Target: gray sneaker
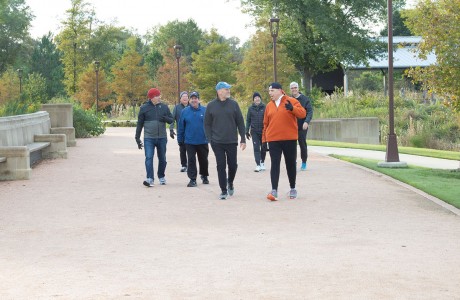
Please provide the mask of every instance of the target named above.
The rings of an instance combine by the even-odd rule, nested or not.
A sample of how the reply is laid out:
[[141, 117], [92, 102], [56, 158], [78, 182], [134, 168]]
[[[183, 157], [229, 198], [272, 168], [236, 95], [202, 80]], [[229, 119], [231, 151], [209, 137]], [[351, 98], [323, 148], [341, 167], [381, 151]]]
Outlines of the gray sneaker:
[[166, 185], [166, 180], [164, 176], [163, 178], [159, 178], [160, 185]]
[[196, 180], [190, 180], [190, 181], [187, 185], [187, 187], [197, 187], [197, 183]]
[[233, 196], [234, 192], [234, 188], [233, 183], [228, 183], [227, 190], [228, 190], [228, 194], [231, 196]]
[[147, 179], [143, 181], [143, 185], [148, 187], [152, 187], [154, 186], [153, 181], [153, 179], [151, 178], [147, 178]]
[[228, 196], [228, 194], [224, 192], [222, 192], [219, 197], [220, 200], [226, 200]]
[[296, 199], [297, 197], [297, 192], [295, 188], [293, 189], [291, 189], [289, 193], [289, 199]]

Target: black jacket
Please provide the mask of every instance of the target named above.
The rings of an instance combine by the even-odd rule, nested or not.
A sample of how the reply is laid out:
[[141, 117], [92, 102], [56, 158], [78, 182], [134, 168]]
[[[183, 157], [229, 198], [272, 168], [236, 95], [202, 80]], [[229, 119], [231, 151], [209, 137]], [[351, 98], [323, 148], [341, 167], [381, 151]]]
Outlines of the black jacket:
[[251, 132], [262, 133], [265, 108], [265, 104], [264, 103], [260, 103], [259, 105], [252, 104], [248, 109], [246, 120], [246, 132], [250, 132], [248, 131], [251, 130]]
[[238, 143], [238, 133], [240, 134], [240, 143], [246, 143], [244, 118], [238, 104], [235, 100], [229, 98], [224, 101], [217, 99], [212, 100], [207, 106], [205, 115], [204, 124], [206, 137], [208, 141], [217, 143], [226, 144]]
[[166, 123], [170, 124], [174, 121], [171, 113], [167, 105], [161, 102], [155, 105], [150, 101], [148, 101], [141, 106], [139, 112], [135, 138], [139, 140], [143, 127], [144, 129], [144, 138], [166, 138]]
[[300, 103], [306, 110], [307, 111], [306, 118], [298, 119], [297, 118], [298, 124], [298, 130], [302, 130], [303, 123], [305, 122], [310, 123], [311, 120], [313, 115], [313, 110], [311, 101], [310, 97], [308, 97], [302, 94], [301, 94], [296, 98]]

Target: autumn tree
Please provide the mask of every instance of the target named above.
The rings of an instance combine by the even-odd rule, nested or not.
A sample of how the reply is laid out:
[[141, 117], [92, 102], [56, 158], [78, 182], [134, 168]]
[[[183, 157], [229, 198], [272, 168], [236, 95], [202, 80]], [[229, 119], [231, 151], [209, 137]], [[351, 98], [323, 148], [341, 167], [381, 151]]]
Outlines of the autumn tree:
[[84, 109], [89, 109], [93, 107], [95, 108], [97, 95], [96, 92], [96, 80], [97, 80], [99, 101], [98, 106], [98, 111], [104, 110], [108, 106], [113, 103], [108, 99], [112, 92], [106, 79], [106, 74], [104, 69], [102, 67], [98, 72], [98, 80], [96, 78], [95, 67], [93, 63], [88, 64], [86, 68], [79, 78], [78, 87], [78, 91], [75, 97], [81, 104]]
[[187, 75], [192, 87], [200, 92], [200, 96], [203, 101], [207, 102], [215, 98], [216, 95], [215, 86], [219, 81], [225, 81], [231, 84], [237, 83], [235, 73], [237, 66], [230, 44], [225, 39], [219, 35], [215, 29], [212, 29], [210, 33], [206, 34], [204, 39], [201, 43], [201, 50], [192, 54], [193, 61], [192, 64], [192, 72]]
[[64, 67], [64, 82], [68, 95], [74, 95], [77, 91], [77, 83], [80, 74], [92, 60], [89, 56], [88, 46], [91, 33], [91, 26], [94, 19], [94, 11], [89, 8], [89, 4], [83, 0], [71, 0], [71, 8], [66, 11], [67, 19], [63, 21], [63, 29], [56, 37], [58, 48], [62, 53], [62, 60]]
[[[238, 84], [243, 89], [242, 98], [247, 100], [248, 104], [252, 102], [252, 96], [253, 92], [258, 91], [263, 96], [265, 103], [267, 99], [268, 84], [273, 81], [273, 46], [271, 34], [266, 30], [258, 30], [254, 36], [250, 39], [249, 47], [244, 54], [243, 60], [237, 72]], [[284, 45], [278, 45], [277, 54], [277, 64], [280, 66], [277, 70], [277, 79], [282, 85], [287, 87], [290, 82], [295, 79], [297, 72], [294, 65], [288, 58]]]
[[141, 103], [141, 101], [145, 100], [149, 84], [147, 73], [147, 68], [143, 62], [143, 57], [136, 50], [136, 37], [128, 38], [127, 49], [123, 54], [121, 58], [112, 68], [113, 79], [112, 84], [112, 90], [116, 93], [117, 99], [117, 103], [124, 106], [129, 105], [136, 105]]
[[[294, 0], [241, 0], [243, 8], [260, 20], [266, 20], [258, 26], [268, 27], [268, 19], [274, 15], [280, 18], [279, 43], [285, 45], [289, 56], [298, 70], [303, 74], [304, 82], [311, 83], [312, 76], [319, 72], [334, 70], [340, 63], [346, 66], [364, 62], [371, 58], [375, 58], [381, 50], [381, 45], [371, 38], [373, 36], [372, 25], [383, 21], [386, 4], [386, 0], [364, 0], [330, 1], [306, 0], [302, 1]], [[307, 93], [312, 86], [307, 84]], [[404, 0], [395, 0], [395, 4]]]
[[2, 75], [0, 78], [0, 105], [6, 104], [6, 103], [15, 99], [19, 98], [20, 94], [19, 87], [19, 80], [17, 72], [10, 66]]
[[183, 47], [182, 54], [187, 57], [190, 57], [192, 53], [196, 53], [200, 48], [199, 42], [203, 37], [204, 33], [193, 19], [190, 19], [184, 22], [176, 20], [168, 22], [166, 25], [156, 27], [148, 34], [148, 38], [152, 47], [163, 53], [168, 53], [167, 48], [171, 48], [171, 40], [173, 40], [174, 44], [178, 44]]
[[[178, 102], [179, 98], [177, 87], [177, 60], [174, 53], [174, 49], [171, 47], [167, 48], [167, 52], [163, 55], [164, 63], [158, 70], [155, 83], [161, 91], [162, 95], [162, 100], [170, 105], [176, 104]], [[187, 91], [190, 89], [189, 82], [187, 78], [190, 68], [185, 57], [181, 57], [179, 61], [180, 87], [181, 91]]]
[[460, 78], [460, 58], [459, 54], [460, 36], [459, 18], [460, 14], [460, 0], [441, 0], [437, 1], [425, 0], [421, 0], [414, 10], [406, 11], [407, 21], [407, 26], [417, 35], [422, 36], [423, 40], [419, 47], [421, 58], [425, 58], [431, 51], [436, 54], [437, 64], [424, 68], [416, 68], [409, 71], [409, 75], [416, 81], [422, 82], [423, 86], [431, 92], [439, 95], [445, 99], [447, 104], [452, 106], [456, 111], [460, 111], [460, 86], [457, 79]]
[[168, 22], [166, 25], [154, 27], [147, 35], [147, 40], [149, 44], [149, 52], [144, 56], [149, 69], [149, 75], [156, 80], [158, 70], [165, 64], [167, 64], [163, 55], [168, 55], [175, 44], [178, 44], [182, 46], [182, 56], [181, 60], [185, 59], [189, 65], [191, 62], [191, 54], [197, 52], [200, 48], [199, 42], [202, 40], [204, 33], [197, 25], [195, 21], [191, 19], [184, 22], [176, 20]]

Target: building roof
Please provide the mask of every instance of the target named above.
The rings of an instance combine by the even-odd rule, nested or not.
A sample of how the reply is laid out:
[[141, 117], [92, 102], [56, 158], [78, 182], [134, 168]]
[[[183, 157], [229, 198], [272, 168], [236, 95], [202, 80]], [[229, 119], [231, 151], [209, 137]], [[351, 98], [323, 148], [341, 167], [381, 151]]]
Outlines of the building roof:
[[[422, 39], [420, 36], [395, 36], [393, 39], [394, 50], [393, 57], [393, 69], [406, 69], [412, 67], [427, 67], [436, 63], [436, 55], [433, 53], [428, 54], [425, 60], [418, 57], [418, 52], [417, 47]], [[372, 59], [368, 61], [368, 65], [362, 64], [360, 65], [350, 66], [349, 69], [388, 69], [388, 55], [385, 51], [385, 55], [376, 60]], [[380, 37], [379, 40], [383, 42], [388, 42], [388, 37]]]

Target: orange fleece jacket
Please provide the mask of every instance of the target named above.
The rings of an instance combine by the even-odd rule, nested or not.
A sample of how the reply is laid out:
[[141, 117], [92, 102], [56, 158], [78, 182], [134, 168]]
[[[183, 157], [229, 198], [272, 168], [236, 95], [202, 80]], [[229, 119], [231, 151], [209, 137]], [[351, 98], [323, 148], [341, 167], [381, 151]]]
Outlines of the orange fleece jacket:
[[[262, 142], [297, 140], [298, 136], [297, 118], [306, 118], [306, 111], [297, 99], [285, 95], [281, 98], [280, 105], [277, 107], [274, 100], [270, 101], [266, 106], [264, 117], [264, 124], [262, 138]], [[293, 106], [293, 110], [289, 111], [284, 107], [288, 99]]]

